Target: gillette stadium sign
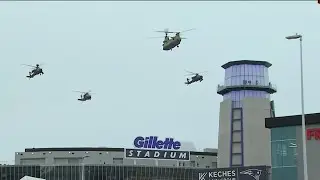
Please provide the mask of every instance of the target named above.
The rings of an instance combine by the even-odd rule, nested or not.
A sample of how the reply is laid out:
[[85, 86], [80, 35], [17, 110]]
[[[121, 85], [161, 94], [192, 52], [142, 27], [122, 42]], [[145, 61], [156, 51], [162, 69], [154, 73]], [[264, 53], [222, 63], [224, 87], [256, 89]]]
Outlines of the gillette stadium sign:
[[211, 169], [213, 170], [207, 169], [209, 170], [200, 170], [196, 171], [194, 175], [195, 179], [200, 180], [268, 180], [270, 175], [269, 171], [271, 167], [265, 166], [252, 166], [250, 167], [243, 167], [225, 168]]
[[136, 149], [125, 149], [125, 157], [128, 158], [156, 159], [177, 160], [190, 160], [190, 152], [188, 151], [178, 151], [181, 147], [181, 142], [173, 140], [175, 139], [173, 138], [167, 138], [161, 139], [156, 136], [152, 136], [146, 137], [139, 136], [135, 138], [133, 143]]

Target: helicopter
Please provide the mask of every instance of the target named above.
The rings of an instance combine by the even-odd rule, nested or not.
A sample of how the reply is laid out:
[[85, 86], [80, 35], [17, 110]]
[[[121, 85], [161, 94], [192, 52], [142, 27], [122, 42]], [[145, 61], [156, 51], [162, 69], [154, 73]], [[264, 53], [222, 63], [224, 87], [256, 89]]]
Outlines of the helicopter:
[[80, 97], [82, 98], [78, 99], [80, 101], [84, 101], [91, 100], [91, 94], [90, 93], [91, 91], [86, 92], [78, 91], [73, 91], [76, 92], [82, 93]]
[[[203, 80], [203, 76], [199, 74], [201, 73], [194, 73], [189, 71], [185, 71], [189, 73], [187, 76], [194, 75], [191, 77], [191, 81], [188, 77], [187, 79], [188, 80], [184, 83], [188, 85], [198, 81], [202, 82]], [[205, 72], [200, 72], [203, 73], [208, 71], [203, 71]]]
[[[166, 51], [171, 50], [171, 52], [173, 48], [178, 47], [179, 47], [180, 44], [182, 39], [186, 39], [186, 38], [180, 37], [180, 35], [183, 31], [184, 32], [190, 31], [195, 29], [193, 28], [194, 29], [190, 29], [179, 32], [174, 32], [170, 31], [167, 29], [166, 29], [163, 31], [154, 31], [157, 32], [164, 32], [165, 34], [165, 35], [162, 46], [163, 46], [163, 50]], [[169, 37], [168, 34], [170, 33], [176, 33], [176, 35], [172, 37]], [[154, 38], [162, 38], [160, 37], [151, 37]]]
[[39, 64], [35, 64], [37, 65], [35, 66], [24, 64], [21, 65], [32, 67], [33, 69], [30, 71], [28, 76], [25, 76], [30, 79], [36, 76], [37, 75], [42, 75], [44, 74], [42, 68], [41, 69]]

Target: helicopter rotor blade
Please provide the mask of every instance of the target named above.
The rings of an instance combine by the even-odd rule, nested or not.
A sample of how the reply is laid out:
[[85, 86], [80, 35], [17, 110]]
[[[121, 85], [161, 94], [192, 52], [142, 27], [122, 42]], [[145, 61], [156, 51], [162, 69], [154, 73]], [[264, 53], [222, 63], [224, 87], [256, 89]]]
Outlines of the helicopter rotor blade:
[[194, 28], [186, 30], [180, 32], [178, 33], [182, 33], [194, 30], [196, 29]]
[[186, 70], [185, 71], [191, 74], [196, 74], [196, 73]]
[[27, 66], [31, 67], [36, 68], [35, 66], [24, 64], [22, 64], [20, 65]]
[[75, 92], [81, 93], [85, 93], [87, 92], [77, 91], [72, 91]]
[[90, 90], [86, 93], [91, 94], [97, 94], [95, 93], [94, 93]]
[[156, 37], [148, 37], [148, 39], [163, 38], [165, 38], [163, 36], [160, 36]]
[[168, 34], [169, 33], [177, 33], [175, 32], [163, 31], [154, 31], [156, 32], [160, 32]]
[[154, 31], [156, 32], [169, 33], [177, 33], [175, 32], [169, 31], [167, 27], [165, 30], [161, 31]]
[[209, 71], [201, 71], [203, 72], [199, 72], [198, 74], [207, 73]]

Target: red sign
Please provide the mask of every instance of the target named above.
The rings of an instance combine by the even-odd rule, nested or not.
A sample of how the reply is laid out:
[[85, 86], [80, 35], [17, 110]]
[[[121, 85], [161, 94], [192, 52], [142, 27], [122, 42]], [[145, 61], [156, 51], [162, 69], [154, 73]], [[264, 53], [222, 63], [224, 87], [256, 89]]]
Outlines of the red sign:
[[307, 136], [307, 140], [315, 139], [316, 140], [320, 140], [320, 128], [313, 128], [311, 129], [307, 129], [306, 136]]

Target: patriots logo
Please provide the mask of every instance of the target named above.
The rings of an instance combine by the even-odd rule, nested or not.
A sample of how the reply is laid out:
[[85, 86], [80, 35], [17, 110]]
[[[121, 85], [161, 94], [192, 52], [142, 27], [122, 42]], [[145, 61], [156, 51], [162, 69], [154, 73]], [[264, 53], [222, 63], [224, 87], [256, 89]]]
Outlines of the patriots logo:
[[262, 173], [262, 170], [256, 169], [250, 169], [240, 172], [240, 174], [247, 175], [251, 176], [252, 177], [256, 180], [260, 180], [259, 179]]

